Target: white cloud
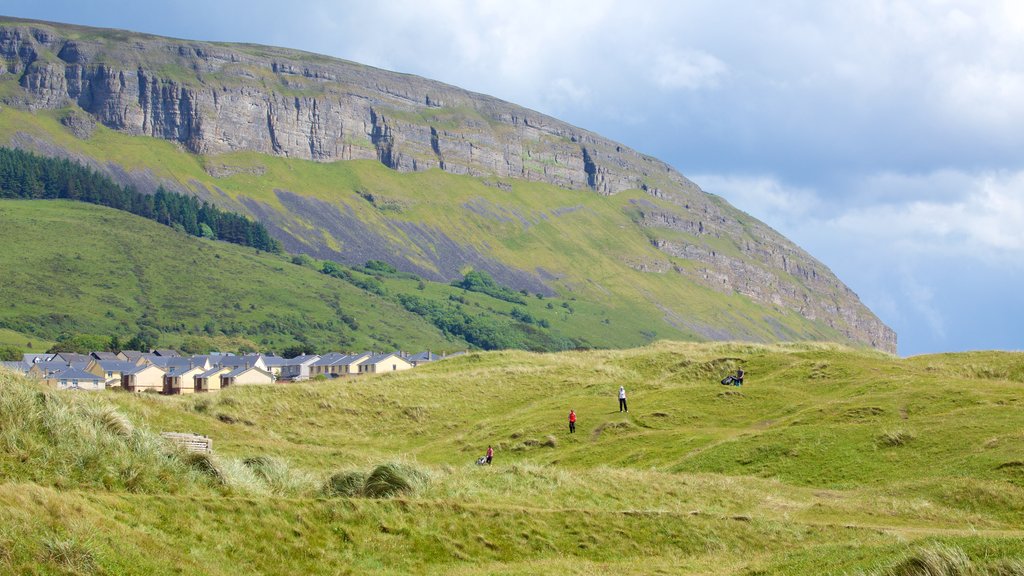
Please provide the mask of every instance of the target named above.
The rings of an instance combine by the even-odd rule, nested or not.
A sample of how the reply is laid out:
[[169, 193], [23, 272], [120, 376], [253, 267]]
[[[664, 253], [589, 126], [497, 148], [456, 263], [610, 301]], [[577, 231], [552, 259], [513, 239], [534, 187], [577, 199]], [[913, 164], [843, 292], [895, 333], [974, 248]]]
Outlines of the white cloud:
[[694, 90], [702, 88], [713, 88], [718, 86], [719, 80], [727, 71], [726, 65], [720, 60], [712, 55], [696, 50], [686, 50], [684, 51], [665, 51], [656, 55], [656, 65], [652, 71], [654, 83], [663, 88]]
[[784, 226], [798, 221], [820, 209], [822, 203], [817, 192], [812, 189], [784, 184], [773, 176], [697, 174], [689, 177], [706, 191], [721, 196], [735, 206], [772, 226]]
[[[852, 209], [831, 221], [834, 226], [849, 233], [872, 237], [889, 242], [906, 250], [918, 253], [958, 255], [991, 262], [1002, 262], [1015, 266], [1024, 266], [1024, 172], [998, 172], [973, 175], [950, 174], [957, 179], [968, 180], [969, 184], [957, 198], [944, 201], [917, 200], [907, 203], [881, 203]], [[932, 177], [925, 174], [921, 179], [927, 181]]]

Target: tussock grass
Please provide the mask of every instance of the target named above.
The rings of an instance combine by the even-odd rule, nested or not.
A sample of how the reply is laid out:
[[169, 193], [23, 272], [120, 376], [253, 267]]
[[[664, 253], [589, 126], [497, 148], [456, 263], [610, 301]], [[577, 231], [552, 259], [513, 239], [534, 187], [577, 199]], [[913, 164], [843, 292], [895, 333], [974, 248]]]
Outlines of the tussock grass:
[[911, 432], [901, 429], [897, 429], [895, 430], [886, 431], [877, 437], [877, 444], [881, 447], [894, 447], [905, 446], [915, 439], [915, 435]]
[[981, 576], [984, 572], [979, 571], [964, 552], [959, 548], [937, 544], [932, 546], [918, 550], [891, 568], [883, 572], [881, 576]]
[[74, 574], [87, 574], [95, 572], [97, 566], [93, 550], [93, 546], [89, 541], [85, 541], [74, 538], [47, 537], [42, 540], [43, 554], [43, 561], [53, 563]]
[[343, 497], [354, 497], [363, 495], [363, 490], [366, 480], [366, 474], [359, 471], [343, 471], [331, 475], [323, 487], [324, 494], [328, 496]]
[[362, 494], [371, 498], [388, 498], [393, 496], [414, 494], [429, 484], [429, 477], [425, 474], [411, 465], [400, 463], [386, 463], [376, 466], [366, 477], [363, 487]]
[[315, 481], [310, 474], [294, 468], [282, 459], [265, 456], [257, 456], [244, 459], [242, 462], [244, 466], [252, 471], [254, 475], [262, 481], [271, 493], [281, 495], [302, 495], [311, 493], [315, 485]]

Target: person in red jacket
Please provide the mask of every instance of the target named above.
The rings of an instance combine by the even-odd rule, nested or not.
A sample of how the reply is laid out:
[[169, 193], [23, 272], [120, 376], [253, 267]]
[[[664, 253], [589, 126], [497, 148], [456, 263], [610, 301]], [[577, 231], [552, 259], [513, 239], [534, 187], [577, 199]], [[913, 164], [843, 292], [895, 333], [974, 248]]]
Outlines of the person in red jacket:
[[574, 411], [571, 408], [568, 416], [569, 424], [569, 429], [570, 433], [575, 433], [575, 425], [577, 417]]
[[492, 446], [489, 445], [487, 450], [486, 453], [486, 462], [489, 466], [492, 463], [493, 453], [494, 452]]

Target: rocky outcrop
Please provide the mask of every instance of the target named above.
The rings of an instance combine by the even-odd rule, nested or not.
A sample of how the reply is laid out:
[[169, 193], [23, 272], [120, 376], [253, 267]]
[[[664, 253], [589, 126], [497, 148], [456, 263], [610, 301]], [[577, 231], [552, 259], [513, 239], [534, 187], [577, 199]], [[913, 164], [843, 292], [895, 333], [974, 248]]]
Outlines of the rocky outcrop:
[[108, 127], [130, 133], [174, 140], [198, 155], [246, 150], [319, 161], [375, 158], [395, 170], [414, 171], [436, 168], [456, 174], [491, 175], [543, 181], [570, 188], [588, 187], [606, 195], [648, 184], [650, 180], [675, 182], [682, 189], [696, 190], [695, 186], [664, 163], [566, 123], [496, 99], [424, 79], [282, 49], [254, 49], [137, 35], [118, 41], [80, 33], [81, 29], [38, 23], [0, 23], [0, 53], [8, 63], [6, 73], [17, 75], [19, 83], [31, 96], [31, 107], [56, 108], [75, 103]]
[[[492, 178], [495, 186], [508, 186], [496, 178], [526, 179], [610, 195], [633, 189], [645, 190], [652, 201], [634, 203], [636, 224], [646, 229], [659, 253], [621, 256], [621, 264], [640, 273], [667, 274], [673, 270], [713, 289], [741, 294], [766, 305], [788, 309], [860, 342], [894, 353], [896, 338], [828, 269], [773, 230], [703, 191], [667, 164], [564, 122], [497, 99], [433, 81], [297, 51], [269, 47], [192, 42], [124, 32], [111, 33], [78, 27], [8, 19], [0, 22], [0, 80], [15, 79], [24, 91], [6, 97], [8, 104], [36, 109], [76, 108], [85, 113], [67, 115], [66, 126], [81, 138], [89, 138], [94, 122], [131, 135], [142, 135], [174, 141], [193, 153], [207, 156], [242, 150], [316, 161], [374, 159], [399, 172], [439, 169], [448, 173]], [[450, 254], [488, 270], [511, 285], [539, 293], [550, 293], [542, 277], [507, 267], [456, 244], [440, 230], [417, 226], [401, 233], [433, 246], [433, 254]], [[348, 232], [325, 225], [320, 228], [344, 243], [349, 257], [401, 255], [401, 246], [385, 250]], [[459, 269], [446, 259], [419, 255], [407, 261], [431, 261], [442, 280]], [[330, 247], [295, 237], [282, 239], [287, 245], [339, 257]], [[300, 196], [278, 198], [295, 213], [314, 212]], [[274, 216], [258, 205], [243, 202], [241, 207], [257, 217]], [[270, 228], [287, 236], [289, 223], [277, 217]], [[231, 172], [214, 161], [206, 165], [213, 176]], [[673, 266], [672, 259], [696, 262], [699, 266]]]

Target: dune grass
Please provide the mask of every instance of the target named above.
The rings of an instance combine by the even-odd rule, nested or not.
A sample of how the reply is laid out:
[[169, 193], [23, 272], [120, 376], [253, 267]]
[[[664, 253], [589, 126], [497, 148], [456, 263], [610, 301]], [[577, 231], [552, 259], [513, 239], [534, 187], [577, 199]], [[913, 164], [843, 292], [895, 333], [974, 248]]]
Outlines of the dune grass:
[[[586, 574], [1018, 574], [1024, 557], [1024, 478], [1022, 474], [1021, 353], [981, 353], [904, 359], [828, 345], [660, 344], [636, 350], [538, 354], [519, 352], [478, 353], [387, 376], [269, 387], [239, 387], [202, 397], [59, 393], [7, 376], [0, 384], [2, 406], [30, 406], [30, 410], [5, 409], [0, 510], [0, 567], [16, 572], [170, 574], [170, 567], [200, 573], [529, 574], [569, 571]], [[215, 437], [216, 455], [188, 455], [156, 443], [155, 431], [191, 431]], [[748, 372], [743, 388], [719, 386], [720, 376], [740, 365]], [[76, 431], [79, 443], [56, 442], [53, 421]], [[619, 414], [614, 394], [620, 383], [628, 388], [630, 413]], [[494, 466], [472, 464], [489, 443], [496, 448]], [[569, 436], [565, 418], [571, 406], [579, 416], [577, 433]], [[137, 484], [103, 478], [121, 478], [128, 462], [137, 469]], [[135, 551], [124, 552], [122, 542], [136, 542]]]

